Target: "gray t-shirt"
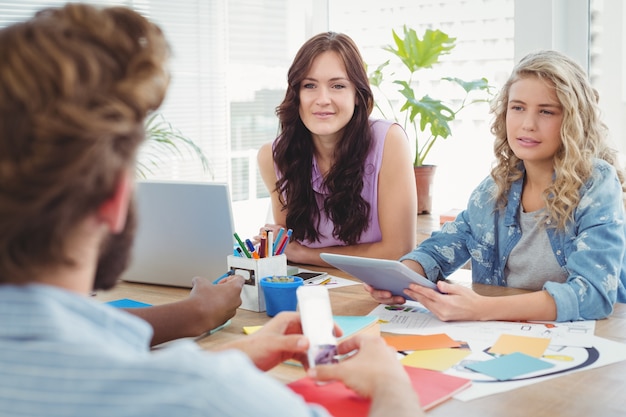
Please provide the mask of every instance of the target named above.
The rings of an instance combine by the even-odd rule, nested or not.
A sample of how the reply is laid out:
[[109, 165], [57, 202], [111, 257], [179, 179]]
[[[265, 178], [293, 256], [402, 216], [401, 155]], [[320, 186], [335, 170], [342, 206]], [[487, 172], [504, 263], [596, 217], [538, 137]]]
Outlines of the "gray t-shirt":
[[522, 233], [521, 239], [512, 250], [505, 268], [506, 286], [536, 291], [541, 290], [546, 281], [562, 282], [566, 281], [568, 274], [558, 263], [553, 251], [546, 231], [537, 219], [544, 216], [537, 217], [543, 210], [527, 213], [520, 209], [520, 222]]

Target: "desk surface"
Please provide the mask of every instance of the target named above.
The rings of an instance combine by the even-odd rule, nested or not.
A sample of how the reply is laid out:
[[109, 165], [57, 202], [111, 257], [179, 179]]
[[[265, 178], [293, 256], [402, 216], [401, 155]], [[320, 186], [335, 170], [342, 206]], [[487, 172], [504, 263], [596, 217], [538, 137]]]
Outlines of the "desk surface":
[[[608, 416], [624, 415], [626, 408], [626, 397], [623, 392], [626, 385], [626, 361], [615, 364], [563, 376], [503, 393], [481, 398], [467, 402], [451, 399], [429, 411], [428, 416], [464, 417], [505, 415], [509, 417], [521, 416], [548, 417], [565, 416], [569, 417]], [[188, 289], [122, 282], [114, 289], [107, 292], [99, 292], [96, 297], [103, 302], [123, 298], [127, 298], [155, 305], [181, 300], [188, 295]], [[378, 305], [363, 289], [361, 285], [333, 288], [330, 292], [333, 313], [337, 315], [366, 315]], [[242, 331], [243, 326], [262, 325], [269, 319], [265, 313], [258, 313], [240, 309], [228, 327], [197, 342], [205, 349], [231, 339], [245, 336]], [[618, 304], [611, 318], [598, 321], [596, 325], [596, 335], [626, 344], [626, 304]], [[293, 381], [305, 375], [302, 368], [286, 365], [279, 365], [269, 373], [283, 382]], [[465, 283], [481, 294], [493, 296], [513, 294], [522, 290]], [[423, 228], [424, 237], [430, 234], [428, 228], [437, 227], [439, 223], [433, 217], [421, 215]], [[341, 271], [325, 268], [333, 275], [347, 277]], [[418, 239], [420, 232], [420, 224], [418, 224]], [[310, 267], [306, 269], [322, 269]]]

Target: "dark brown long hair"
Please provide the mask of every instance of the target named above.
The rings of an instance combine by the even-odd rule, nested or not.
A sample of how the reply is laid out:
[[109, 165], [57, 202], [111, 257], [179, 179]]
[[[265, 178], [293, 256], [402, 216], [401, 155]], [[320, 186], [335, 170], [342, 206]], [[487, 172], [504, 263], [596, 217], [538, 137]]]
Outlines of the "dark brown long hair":
[[[276, 184], [284, 210], [287, 210], [286, 227], [293, 229], [292, 239], [314, 241], [319, 240], [320, 209], [324, 210], [334, 224], [333, 236], [348, 244], [354, 244], [369, 225], [370, 204], [361, 197], [365, 162], [372, 140], [368, 118], [373, 108], [373, 97], [362, 57], [353, 40], [346, 35], [327, 31], [317, 35], [307, 41], [299, 50], [288, 72], [288, 88], [283, 102], [277, 107], [276, 112], [280, 122], [280, 138], [273, 151], [274, 161], [282, 176]], [[318, 208], [312, 186], [312, 163], [314, 148], [310, 131], [305, 126], [299, 116], [299, 93], [301, 83], [309, 71], [315, 58], [327, 51], [334, 51], [342, 58], [349, 79], [356, 87], [356, 105], [353, 117], [346, 126], [344, 135], [335, 151], [335, 162], [323, 182], [331, 195], [325, 200], [322, 208]]]
[[73, 263], [64, 246], [68, 233], [112, 195], [123, 171], [133, 169], [137, 148], [144, 138], [143, 122], [146, 114], [161, 104], [170, 79], [164, 65], [169, 55], [169, 48], [160, 29], [137, 13], [125, 7], [100, 8], [77, 4], [69, 4], [61, 8], [44, 10], [28, 21], [10, 26], [0, 31], [0, 282], [25, 280], [33, 270], [49, 266]]

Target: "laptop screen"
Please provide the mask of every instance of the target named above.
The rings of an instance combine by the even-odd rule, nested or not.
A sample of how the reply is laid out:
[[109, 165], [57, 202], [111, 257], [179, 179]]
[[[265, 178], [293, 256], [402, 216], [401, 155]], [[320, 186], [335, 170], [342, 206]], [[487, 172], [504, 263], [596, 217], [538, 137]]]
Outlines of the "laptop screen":
[[200, 183], [165, 181], [137, 181], [135, 195], [137, 207], [138, 226], [129, 269], [123, 274], [122, 279], [128, 281], [185, 287], [191, 287], [191, 281], [194, 276], [202, 276], [212, 280], [223, 274], [227, 269], [227, 256], [233, 253], [234, 233], [232, 211], [228, 185], [220, 183]]

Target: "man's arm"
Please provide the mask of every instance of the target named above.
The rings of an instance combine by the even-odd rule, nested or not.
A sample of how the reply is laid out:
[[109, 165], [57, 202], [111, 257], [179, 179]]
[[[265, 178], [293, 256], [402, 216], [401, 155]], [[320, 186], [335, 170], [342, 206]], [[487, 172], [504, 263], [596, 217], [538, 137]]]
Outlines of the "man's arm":
[[143, 308], [128, 309], [127, 311], [147, 321], [153, 328], [154, 332], [151, 344], [152, 346], [176, 339], [187, 337], [196, 337], [221, 325], [234, 316], [241, 303], [240, 295], [244, 280], [242, 276], [232, 276], [215, 285], [205, 278], [195, 277], [192, 281], [193, 285], [189, 297], [178, 302]]

